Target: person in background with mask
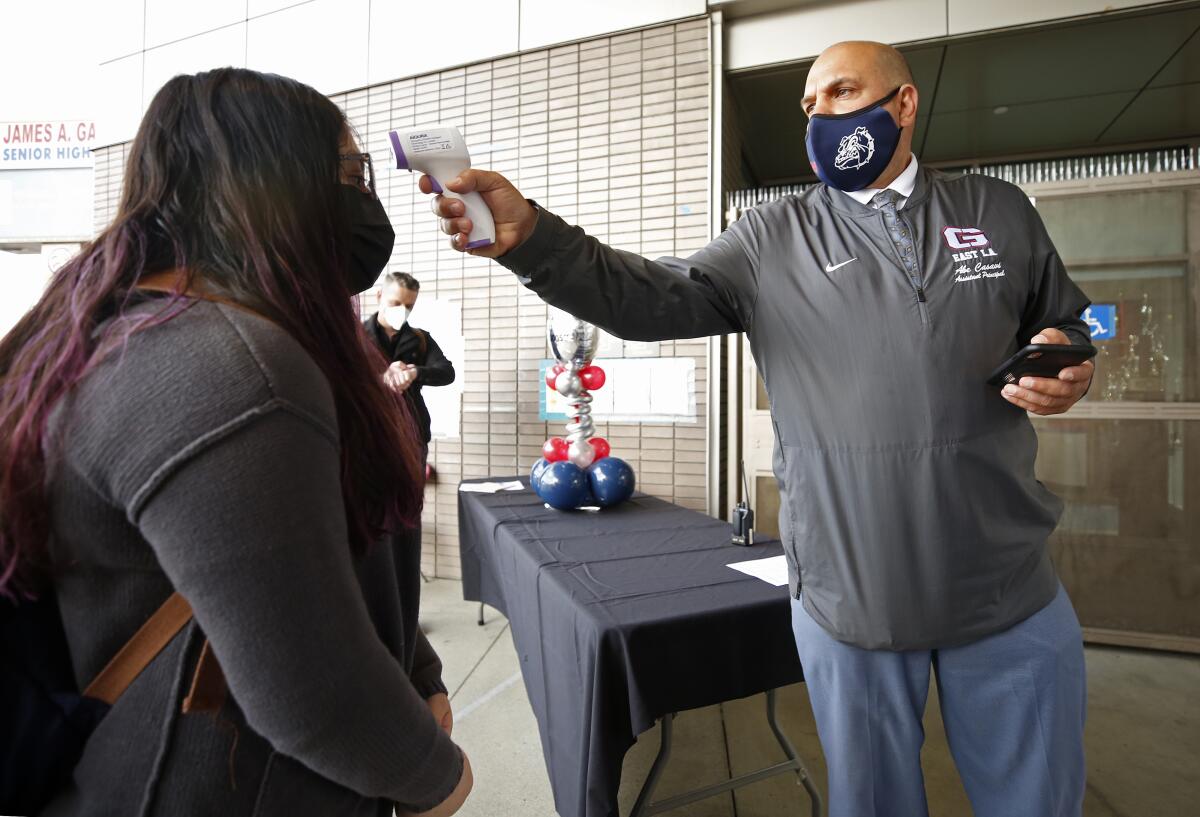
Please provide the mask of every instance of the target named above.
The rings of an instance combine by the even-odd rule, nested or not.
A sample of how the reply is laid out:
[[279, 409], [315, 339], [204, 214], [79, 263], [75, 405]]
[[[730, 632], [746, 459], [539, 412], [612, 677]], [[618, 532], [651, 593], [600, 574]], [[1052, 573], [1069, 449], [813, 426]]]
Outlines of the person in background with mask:
[[422, 389], [427, 386], [444, 386], [453, 383], [455, 376], [453, 364], [448, 360], [437, 343], [427, 331], [413, 327], [407, 322], [419, 296], [420, 282], [407, 272], [393, 272], [385, 276], [379, 310], [364, 322], [366, 331], [391, 363], [385, 375], [385, 381], [395, 390], [406, 395], [414, 411], [426, 449], [431, 439], [431, 417], [422, 396]]
[[[649, 260], [608, 247], [528, 201], [502, 175], [471, 169], [445, 185], [451, 192], [480, 192], [496, 220], [496, 244], [468, 252], [497, 259], [548, 302], [626, 339], [657, 341], [745, 331], [769, 394], [776, 437], [774, 468], [781, 491], [780, 529], [789, 565], [793, 628], [827, 765], [831, 817], [920, 817], [928, 813], [920, 762], [923, 714], [933, 671], [950, 747], [976, 816], [1079, 817], [1084, 791], [1085, 670], [1080, 626], [1046, 550], [1063, 505], [1034, 476], [1037, 439], [1027, 413], [1064, 413], [1087, 392], [1092, 363], [995, 389], [985, 382], [994, 367], [1028, 342], [1088, 344], [1090, 335], [1080, 317], [1089, 300], [1071, 281], [1029, 197], [1012, 184], [980, 175], [949, 176], [921, 165], [911, 151], [919, 97], [902, 54], [882, 43], [846, 42], [824, 50], [809, 71], [804, 99], [809, 157], [823, 185], [752, 210], [692, 257]], [[460, 201], [440, 196], [434, 206], [454, 247], [464, 251], [471, 224]]]
[[373, 285], [391, 254], [394, 235], [369, 177], [350, 178], [365, 162], [338, 107], [315, 90], [290, 79], [241, 69], [220, 69], [171, 79], [152, 100], [132, 145], [121, 202], [114, 222], [56, 274], [39, 302], [0, 343], [0, 591], [5, 604], [50, 594], [57, 599], [74, 674], [82, 690], [175, 592], [190, 606], [190, 619], [126, 688], [92, 733], [70, 780], [41, 813], [47, 816], [220, 814], [229, 817], [452, 815], [473, 785], [470, 763], [452, 740], [439, 663], [417, 628], [419, 553], [381, 543], [419, 518], [422, 497], [421, 446], [404, 401], [378, 377], [387, 364], [361, 328], [351, 297]]

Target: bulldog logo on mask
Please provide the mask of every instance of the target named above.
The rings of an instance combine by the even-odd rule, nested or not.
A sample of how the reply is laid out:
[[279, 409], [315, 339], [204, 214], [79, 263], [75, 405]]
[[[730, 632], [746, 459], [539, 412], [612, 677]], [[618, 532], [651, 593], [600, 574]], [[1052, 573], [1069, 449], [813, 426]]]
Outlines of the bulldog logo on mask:
[[834, 163], [835, 167], [839, 170], [852, 170], [860, 168], [870, 161], [874, 154], [875, 146], [875, 141], [866, 127], [859, 126], [851, 133], [842, 138], [839, 144]]
[[819, 178], [830, 186], [843, 191], [856, 191], [864, 188], [881, 175], [893, 157], [900, 141], [901, 128], [891, 114], [884, 106], [899, 93], [899, 87], [886, 96], [863, 108], [842, 114], [812, 114], [807, 128], [806, 145], [811, 165]]

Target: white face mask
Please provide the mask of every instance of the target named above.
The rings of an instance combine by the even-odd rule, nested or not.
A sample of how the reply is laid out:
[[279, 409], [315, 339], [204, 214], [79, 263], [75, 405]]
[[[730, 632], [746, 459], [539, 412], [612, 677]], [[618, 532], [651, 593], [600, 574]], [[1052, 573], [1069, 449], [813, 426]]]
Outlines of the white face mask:
[[406, 323], [411, 312], [411, 308], [400, 306], [394, 306], [383, 310], [382, 315], [384, 322], [393, 329], [398, 331]]

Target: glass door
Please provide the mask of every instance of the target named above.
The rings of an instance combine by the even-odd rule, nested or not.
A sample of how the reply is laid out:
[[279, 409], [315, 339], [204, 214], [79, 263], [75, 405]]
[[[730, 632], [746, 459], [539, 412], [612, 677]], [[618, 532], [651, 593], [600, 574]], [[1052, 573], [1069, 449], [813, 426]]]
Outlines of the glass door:
[[1038, 189], [1035, 203], [1073, 279], [1094, 302], [1087, 316], [1098, 352], [1096, 376], [1088, 396], [1066, 416], [1033, 419], [1040, 438], [1038, 477], [1065, 502], [1065, 513], [1051, 542], [1053, 558], [1091, 641], [1200, 651], [1200, 352], [1197, 317], [1200, 312], [1200, 188], [1130, 189], [1056, 196], [1052, 189]]

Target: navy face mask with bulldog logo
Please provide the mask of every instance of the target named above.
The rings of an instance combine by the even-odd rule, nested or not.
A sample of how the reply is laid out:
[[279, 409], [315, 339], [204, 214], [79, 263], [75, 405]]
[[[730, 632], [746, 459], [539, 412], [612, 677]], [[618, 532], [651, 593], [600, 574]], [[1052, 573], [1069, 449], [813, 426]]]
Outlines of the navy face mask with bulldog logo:
[[899, 143], [901, 130], [884, 106], [894, 98], [901, 88], [897, 88], [883, 98], [863, 108], [845, 114], [813, 114], [810, 118], [806, 138], [806, 146], [812, 167], [820, 179], [831, 187], [850, 192], [863, 189], [880, 176], [891, 160]]

